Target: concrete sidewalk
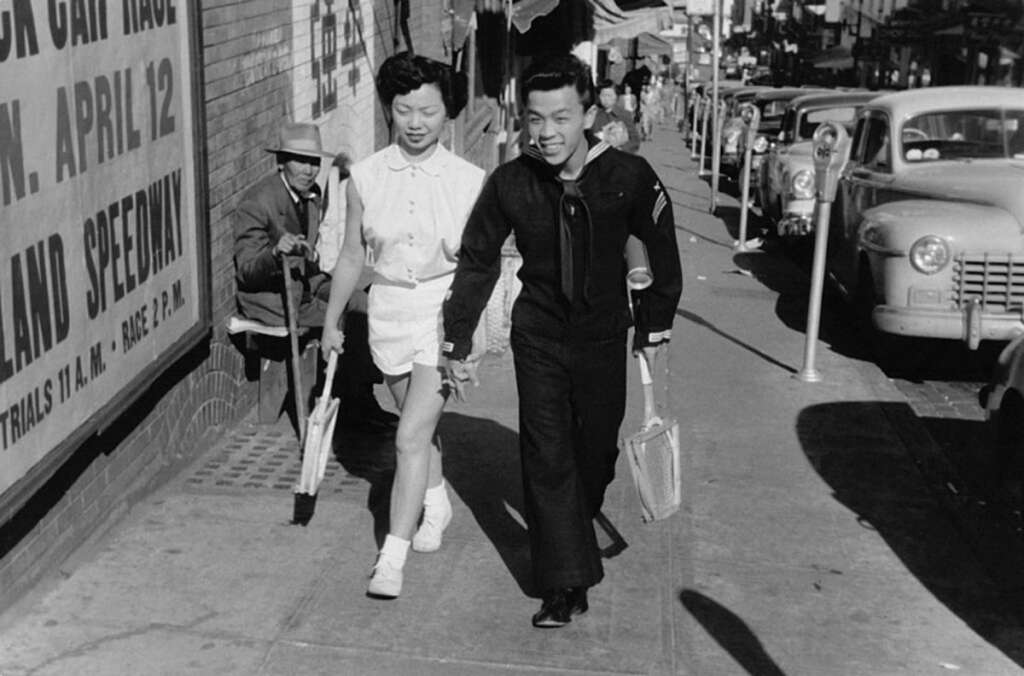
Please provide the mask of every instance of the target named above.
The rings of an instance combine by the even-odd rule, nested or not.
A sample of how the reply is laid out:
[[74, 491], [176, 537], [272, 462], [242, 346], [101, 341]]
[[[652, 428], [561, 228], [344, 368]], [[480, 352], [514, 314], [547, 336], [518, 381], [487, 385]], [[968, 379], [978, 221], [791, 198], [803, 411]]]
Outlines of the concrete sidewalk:
[[[992, 620], [1000, 602], [995, 588], [929, 488], [912, 451], [920, 437], [902, 396], [874, 365], [856, 356], [842, 321], [826, 317], [818, 363], [826, 381], [810, 386], [792, 377], [802, 364], [805, 275], [785, 260], [765, 253], [734, 255], [728, 227], [707, 212], [708, 194], [677, 134], [663, 128], [644, 149], [673, 196], [686, 285], [671, 350], [673, 406], [683, 432], [686, 503], [682, 512], [663, 522], [643, 526], [626, 464], [621, 460], [604, 509], [629, 546], [606, 563], [606, 580], [590, 592], [591, 610], [561, 630], [536, 630], [528, 620], [539, 605], [531, 588], [519, 473], [515, 392], [510, 355], [488, 359], [469, 403], [450, 405], [440, 429], [456, 513], [440, 553], [411, 555], [400, 600], [377, 602], [363, 595], [387, 505], [391, 451], [387, 438], [343, 435], [308, 527], [289, 526], [299, 449], [289, 429], [241, 425], [63, 566], [59, 574], [0, 616], [0, 674], [702, 674], [1020, 674], [1019, 633]], [[636, 430], [641, 415], [638, 384], [631, 370], [630, 408], [622, 431]], [[735, 215], [734, 199], [722, 198], [725, 220]]]

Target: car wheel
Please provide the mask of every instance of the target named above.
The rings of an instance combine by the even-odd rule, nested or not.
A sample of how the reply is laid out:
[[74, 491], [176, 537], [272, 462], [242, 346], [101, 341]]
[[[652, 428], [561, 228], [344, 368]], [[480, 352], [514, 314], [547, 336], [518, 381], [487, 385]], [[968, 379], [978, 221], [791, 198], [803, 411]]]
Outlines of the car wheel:
[[862, 259], [859, 264], [855, 291], [853, 297], [853, 304], [856, 317], [865, 329], [874, 331], [872, 320], [872, 313], [876, 303], [873, 279], [870, 267], [867, 261]]
[[786, 235], [780, 237], [781, 245], [787, 256], [803, 269], [810, 271], [813, 265], [814, 251], [814, 237], [805, 235]]

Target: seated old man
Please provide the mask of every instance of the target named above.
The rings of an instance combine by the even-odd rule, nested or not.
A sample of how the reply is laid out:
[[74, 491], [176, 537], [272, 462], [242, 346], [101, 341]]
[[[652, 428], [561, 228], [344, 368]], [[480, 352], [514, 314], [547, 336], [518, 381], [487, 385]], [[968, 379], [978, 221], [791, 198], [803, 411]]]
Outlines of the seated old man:
[[[271, 325], [286, 325], [282, 256], [301, 255], [306, 259], [292, 273], [296, 283], [292, 285], [298, 327], [322, 328], [330, 286], [330, 276], [319, 269], [315, 244], [321, 217], [321, 191], [316, 181], [323, 158], [332, 159], [334, 154], [323, 151], [318, 127], [308, 123], [285, 123], [280, 130], [279, 143], [266, 151], [276, 154], [277, 171], [261, 179], [244, 193], [236, 209], [234, 223], [234, 257], [237, 291], [236, 299], [239, 312], [247, 318]], [[381, 426], [392, 426], [398, 418], [381, 409], [373, 394], [373, 384], [381, 378], [368, 353], [365, 318], [353, 316], [345, 347], [346, 353], [335, 381], [335, 391], [342, 400], [343, 420]]]

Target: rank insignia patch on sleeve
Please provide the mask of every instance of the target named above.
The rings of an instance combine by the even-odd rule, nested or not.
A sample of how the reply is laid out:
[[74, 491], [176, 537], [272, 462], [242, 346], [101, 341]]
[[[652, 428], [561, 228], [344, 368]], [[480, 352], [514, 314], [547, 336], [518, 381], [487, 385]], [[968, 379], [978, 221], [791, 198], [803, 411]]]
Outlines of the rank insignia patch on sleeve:
[[665, 207], [667, 206], [668, 202], [666, 194], [664, 190], [660, 184], [655, 184], [655, 189], [658, 195], [655, 201], [652, 211], [652, 221], [656, 223]]

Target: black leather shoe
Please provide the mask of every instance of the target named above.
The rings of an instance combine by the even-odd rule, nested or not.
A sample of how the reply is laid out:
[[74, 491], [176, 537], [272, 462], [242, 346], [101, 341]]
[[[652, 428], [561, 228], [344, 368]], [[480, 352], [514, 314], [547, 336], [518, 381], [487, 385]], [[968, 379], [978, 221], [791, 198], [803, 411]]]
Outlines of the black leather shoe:
[[564, 626], [570, 622], [573, 615], [585, 613], [589, 609], [585, 587], [572, 587], [549, 591], [544, 595], [541, 609], [532, 618], [533, 626], [540, 628], [556, 628]]

